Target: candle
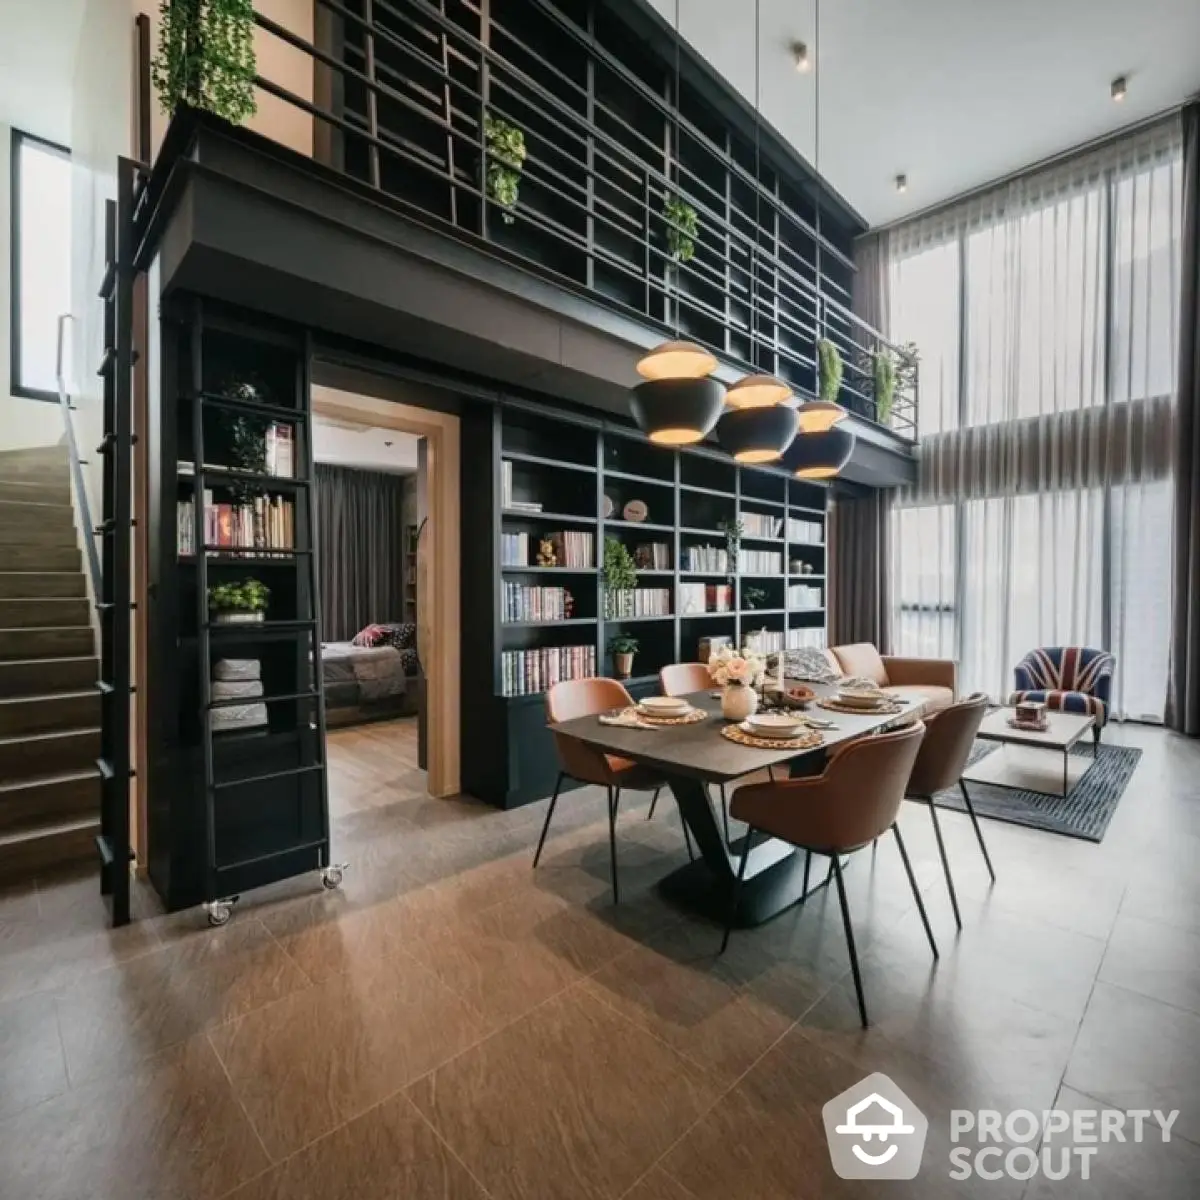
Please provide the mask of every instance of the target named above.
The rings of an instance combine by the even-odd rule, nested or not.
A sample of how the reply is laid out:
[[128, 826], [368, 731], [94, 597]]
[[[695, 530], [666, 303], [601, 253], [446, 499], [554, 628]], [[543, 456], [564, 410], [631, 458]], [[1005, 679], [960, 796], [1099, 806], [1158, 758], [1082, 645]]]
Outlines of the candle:
[[784, 692], [785, 666], [784, 661], [786, 657], [782, 648], [777, 654], [777, 685], [780, 692]]

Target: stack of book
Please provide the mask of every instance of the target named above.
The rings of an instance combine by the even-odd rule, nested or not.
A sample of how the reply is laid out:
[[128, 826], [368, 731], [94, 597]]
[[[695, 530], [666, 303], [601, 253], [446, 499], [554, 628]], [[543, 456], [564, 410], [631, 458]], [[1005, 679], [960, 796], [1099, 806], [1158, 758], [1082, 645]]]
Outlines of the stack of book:
[[748, 549], [743, 547], [739, 552], [739, 571], [744, 574], [759, 575], [775, 575], [782, 574], [783, 561], [782, 554], [777, 551], [768, 551]]
[[781, 536], [783, 525], [783, 518], [764, 514], [747, 512], [743, 511], [741, 515], [744, 536], [755, 538], [777, 538]]
[[684, 548], [684, 570], [696, 572], [726, 573], [728, 569], [728, 554], [725, 549], [706, 544], [698, 546], [689, 546]]
[[[291, 550], [294, 546], [294, 505], [291, 499], [280, 496], [261, 495], [242, 503], [213, 503], [211, 491], [205, 489], [204, 494], [203, 526], [204, 548], [209, 554], [217, 554], [222, 549], [261, 550], [265, 552]], [[195, 500], [177, 501], [177, 546], [180, 555], [195, 555], [200, 548], [195, 545]]]
[[759, 629], [754, 631], [746, 632], [742, 638], [746, 649], [755, 651], [761, 654], [773, 653], [784, 649], [784, 631], [778, 630]]
[[679, 610], [682, 615], [701, 614], [707, 612], [729, 612], [732, 607], [732, 587], [726, 584], [716, 585], [700, 583], [680, 583], [679, 588]]
[[595, 563], [595, 535], [589, 532], [573, 531], [551, 533], [547, 535], [554, 548], [558, 566], [573, 568], [592, 568]]
[[505, 581], [502, 588], [502, 605], [501, 620], [507, 622], [555, 621], [570, 618], [573, 606], [570, 591], [560, 587], [531, 587]]
[[527, 532], [520, 533], [502, 533], [501, 538], [501, 564], [511, 566], [523, 566], [530, 565], [530, 536]]
[[823, 601], [821, 587], [807, 584], [790, 584], [787, 590], [787, 604], [790, 609], [797, 610], [818, 609], [822, 607]]
[[646, 544], [640, 544], [635, 547], [633, 556], [637, 568], [645, 570], [671, 570], [671, 554], [670, 547], [667, 543], [657, 542]]
[[596, 674], [595, 646], [579, 645], [503, 652], [501, 656], [502, 678], [502, 695], [507, 696], [520, 696], [543, 692], [562, 680], [591, 677]]
[[670, 589], [637, 588], [629, 589], [607, 590], [605, 594], [605, 611], [608, 618], [621, 618], [670, 615]]
[[823, 526], [820, 522], [795, 518], [787, 518], [787, 539], [790, 543], [819, 545], [824, 543]]
[[824, 649], [826, 640], [825, 629], [818, 627], [813, 628], [790, 628], [787, 632], [787, 649], [804, 649], [809, 648]]
[[543, 506], [540, 502], [536, 502], [514, 499], [513, 490], [513, 463], [509, 460], [502, 460], [502, 506], [507, 509], [517, 510], [536, 514], [542, 512]]

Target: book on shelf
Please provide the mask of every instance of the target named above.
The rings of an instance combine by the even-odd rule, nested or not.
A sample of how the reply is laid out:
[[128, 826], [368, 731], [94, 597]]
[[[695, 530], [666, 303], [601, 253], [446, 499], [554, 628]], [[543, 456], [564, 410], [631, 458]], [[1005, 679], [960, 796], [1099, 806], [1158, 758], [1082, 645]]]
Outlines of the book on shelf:
[[742, 547], [739, 552], [738, 566], [741, 573], [757, 575], [782, 574], [783, 570], [783, 557], [780, 552], [751, 549]]
[[720, 584], [716, 585], [705, 584], [706, 600], [706, 612], [728, 612], [733, 610], [733, 586], [728, 584]]
[[635, 565], [638, 569], [647, 570], [671, 570], [671, 551], [668, 543], [656, 542], [636, 545], [633, 554]]
[[539, 502], [535, 502], [515, 499], [513, 488], [513, 465], [511, 460], [502, 459], [502, 507], [536, 514], [542, 512], [544, 506]]
[[596, 675], [596, 660], [595, 647], [591, 645], [576, 645], [507, 651], [501, 653], [501, 694], [508, 697], [535, 694], [545, 691], [562, 680], [590, 677]]
[[670, 590], [666, 588], [636, 588], [629, 589], [605, 590], [605, 614], [607, 618], [615, 619], [654, 616], [670, 616]]
[[569, 591], [560, 587], [532, 587], [505, 581], [502, 586], [501, 609], [501, 620], [507, 623], [516, 622], [551, 621], [569, 619], [573, 614], [573, 600]]
[[760, 653], [772, 653], [784, 649], [784, 641], [785, 635], [783, 630], [770, 630], [764, 628], [748, 631], [743, 634], [743, 642], [744, 648]]
[[729, 584], [713, 585], [702, 583], [682, 583], [678, 584], [679, 610], [682, 615], [692, 615], [710, 612], [729, 612], [732, 607], [732, 588]]
[[801, 627], [799, 628], [790, 628], [787, 632], [786, 649], [805, 649], [809, 648], [824, 649], [826, 642], [826, 635], [823, 627]]
[[[281, 496], [258, 495], [253, 500], [240, 503], [217, 503], [213, 501], [211, 489], [203, 491], [203, 546], [210, 556], [218, 555], [222, 549], [239, 550], [261, 550], [267, 558], [275, 551], [289, 551], [294, 548], [294, 505], [291, 499]], [[195, 555], [199, 549], [195, 543], [195, 499], [177, 501], [177, 547], [179, 555]]]
[[789, 608], [797, 610], [822, 608], [823, 603], [823, 592], [820, 586], [805, 584], [789, 584], [787, 591], [787, 603]]
[[284, 478], [293, 478], [295, 471], [295, 451], [294, 430], [291, 425], [273, 421], [267, 428], [265, 435], [265, 468], [268, 475]]
[[501, 534], [501, 564], [505, 566], [536, 566], [537, 552], [543, 539], [550, 542], [554, 551], [557, 566], [566, 568], [591, 569], [595, 562], [595, 534], [587, 532], [566, 531], [549, 533], [540, 538], [526, 532]]
[[743, 526], [743, 535], [752, 538], [777, 538], [781, 536], [783, 527], [783, 518], [770, 515], [743, 511], [740, 516]]
[[727, 573], [729, 560], [727, 551], [720, 547], [706, 544], [698, 546], [689, 546], [684, 548], [685, 570], [695, 572]]
[[816, 521], [789, 517], [786, 524], [786, 531], [787, 539], [790, 543], [801, 544], [822, 545], [824, 541], [824, 530], [823, 525], [820, 521]]

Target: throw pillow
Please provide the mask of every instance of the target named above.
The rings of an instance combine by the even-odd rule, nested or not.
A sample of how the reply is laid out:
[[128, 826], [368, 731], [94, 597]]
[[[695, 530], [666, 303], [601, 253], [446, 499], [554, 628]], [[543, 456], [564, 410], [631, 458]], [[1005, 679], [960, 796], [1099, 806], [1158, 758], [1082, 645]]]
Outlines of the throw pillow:
[[416, 627], [414, 623], [390, 623], [379, 626], [383, 633], [380, 644], [389, 645], [399, 650], [405, 650], [415, 647], [416, 641]]
[[367, 626], [354, 636], [351, 642], [353, 646], [363, 648], [377, 647], [385, 642], [387, 627], [375, 623]]
[[406, 675], [413, 676], [417, 674], [419, 666], [419, 660], [417, 652], [415, 648], [408, 648], [400, 651], [401, 665]]
[[785, 650], [785, 673], [787, 677], [815, 683], [831, 683], [839, 679], [840, 675], [832, 668], [823, 651], [814, 647]]

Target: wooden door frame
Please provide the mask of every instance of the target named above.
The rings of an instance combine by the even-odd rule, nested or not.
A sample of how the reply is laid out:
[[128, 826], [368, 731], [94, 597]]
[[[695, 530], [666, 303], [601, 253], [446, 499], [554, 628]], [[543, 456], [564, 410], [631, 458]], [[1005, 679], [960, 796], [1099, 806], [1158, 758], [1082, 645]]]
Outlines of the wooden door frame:
[[460, 596], [460, 429], [457, 415], [316, 384], [312, 385], [312, 414], [396, 430], [425, 438], [428, 458], [428, 495], [429, 528], [418, 547], [418, 648], [426, 676], [426, 713], [428, 744], [428, 793], [434, 796], [449, 796], [460, 792], [460, 672], [461, 650]]

